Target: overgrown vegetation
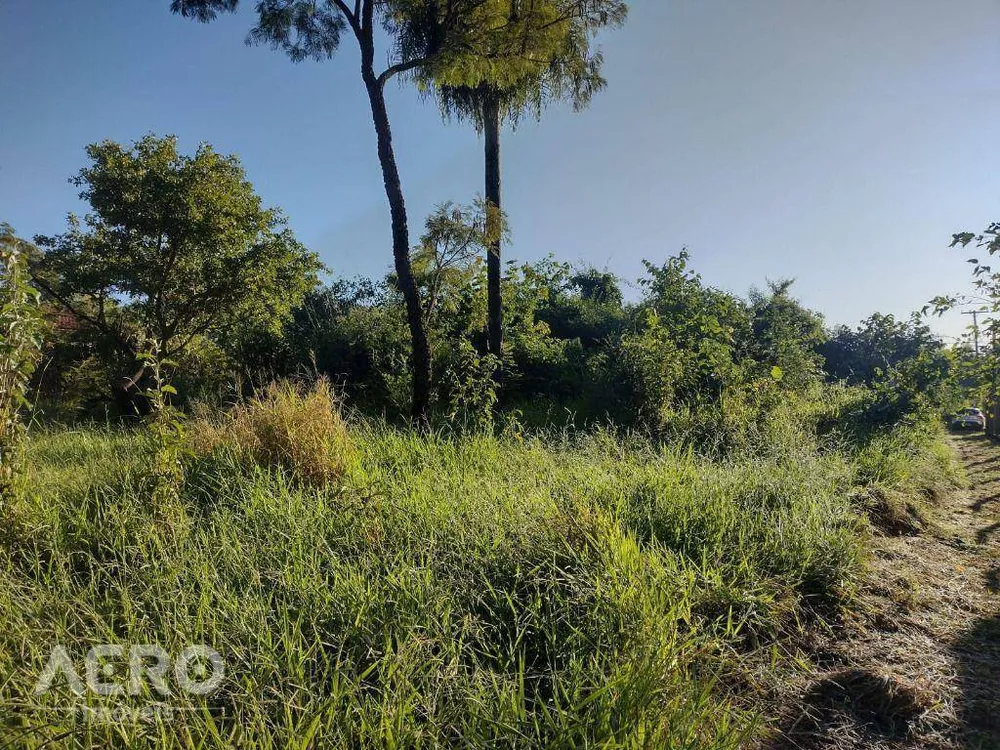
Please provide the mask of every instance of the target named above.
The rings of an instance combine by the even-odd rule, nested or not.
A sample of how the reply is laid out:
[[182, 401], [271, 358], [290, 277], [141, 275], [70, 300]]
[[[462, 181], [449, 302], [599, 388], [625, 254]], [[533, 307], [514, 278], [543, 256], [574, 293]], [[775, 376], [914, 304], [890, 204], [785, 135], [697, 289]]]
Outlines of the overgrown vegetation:
[[39, 293], [30, 283], [28, 268], [30, 245], [18, 239], [9, 225], [0, 223], [0, 523], [6, 520], [7, 505], [13, 498], [18, 487], [23, 457], [24, 413], [30, 405], [28, 399], [31, 378], [40, 357], [42, 320], [39, 309]]
[[[908, 440], [909, 457], [926, 455], [935, 434], [900, 425], [894, 441], [856, 453], [838, 428], [820, 440], [815, 428], [827, 415], [801, 413], [783, 428], [795, 439], [730, 452], [724, 459], [699, 456], [682, 442], [663, 444], [606, 430], [422, 435], [358, 417], [346, 420], [327, 383], [313, 387], [279, 383], [231, 412], [211, 412], [189, 420], [180, 507], [168, 530], [149, 499], [156, 488], [143, 468], [150, 438], [142, 432], [95, 428], [41, 432], [31, 443], [32, 491], [16, 504], [21, 534], [0, 552], [0, 612], [5, 704], [11, 705], [2, 732], [25, 747], [39, 747], [55, 736], [74, 746], [239, 747], [623, 747], [736, 748], [756, 727], [754, 712], [727, 678], [740, 672], [740, 660], [849, 604], [863, 567], [866, 525], [853, 498], [871, 487], [917, 497], [929, 477], [908, 472], [896, 445]], [[56, 713], [39, 722], [36, 706], [148, 705], [149, 695], [75, 698], [64, 684], [40, 698], [30, 692], [54, 642], [81, 656], [92, 643], [121, 643], [156, 643], [173, 652], [190, 642], [208, 642], [225, 657], [227, 676], [222, 690], [203, 698], [175, 694], [169, 703], [185, 710], [183, 722], [154, 717], [146, 723], [74, 722]]]
[[[237, 163], [203, 146], [193, 158], [178, 155], [174, 141], [150, 136], [128, 149], [109, 142], [90, 148], [94, 164], [77, 178], [96, 212], [61, 237], [24, 243], [50, 329], [35, 387], [41, 419], [29, 445], [29, 491], [11, 496], [0, 558], [0, 658], [5, 740], [31, 748], [61, 741], [71, 747], [482, 747], [735, 748], [758, 731], [762, 707], [747, 698], [746, 679], [775, 681], [796, 662], [792, 645], [810, 629], [832, 623], [851, 606], [862, 578], [870, 533], [912, 534], [926, 523], [925, 505], [961, 481], [941, 440], [939, 410], [962, 393], [963, 357], [944, 347], [920, 322], [875, 315], [857, 329], [831, 330], [779, 280], [743, 298], [703, 283], [684, 252], [647, 266], [633, 301], [613, 273], [558, 263], [508, 264], [502, 283], [505, 335], [499, 357], [490, 351], [487, 255], [497, 236], [489, 204], [443, 205], [429, 218], [410, 265], [433, 363], [427, 422], [412, 420], [413, 337], [398, 278], [318, 281], [315, 257], [294, 241], [277, 213], [263, 209]], [[102, 643], [153, 644], [175, 654], [191, 643], [209, 644], [223, 656], [227, 675], [221, 688], [204, 697], [174, 692], [166, 703], [147, 692], [78, 696], [67, 682], [37, 695], [33, 686], [55, 643], [79, 655]], [[99, 708], [140, 711], [107, 722]], [[29, 291], [21, 264], [20, 310]], [[19, 425], [25, 403], [9, 411]]]
[[[500, 125], [561, 98], [581, 108], [604, 84], [595, 33], [623, 23], [628, 7], [619, 0], [457, 0], [448, 3], [277, 0], [257, 3], [249, 41], [279, 48], [294, 60], [331, 58], [348, 33], [357, 41], [391, 218], [393, 271], [383, 279], [326, 278], [316, 255], [296, 241], [281, 211], [264, 207], [238, 160], [204, 145], [184, 156], [173, 136], [91, 144], [88, 164], [73, 178], [90, 210], [60, 234], [21, 241], [4, 224], [0, 238], [0, 488], [4, 500], [0, 554], [0, 744], [20, 747], [295, 748], [738, 748], [759, 735], [768, 711], [758, 697], [802, 663], [796, 645], [837, 622], [857, 600], [871, 534], [911, 534], [928, 524], [927, 505], [963, 481], [942, 438], [941, 411], [992, 391], [980, 352], [944, 345], [922, 320], [875, 314], [856, 328], [833, 328], [795, 298], [792, 280], [776, 280], [743, 296], [704, 283], [686, 250], [649, 261], [634, 285], [605, 269], [579, 268], [554, 260], [500, 263], [510, 233], [500, 206]], [[385, 95], [388, 80], [405, 76], [439, 97], [445, 112], [470, 118], [486, 135], [486, 195], [469, 206], [443, 202], [412, 246]], [[147, 646], [172, 654], [202, 643], [220, 653], [226, 677], [205, 695], [130, 680], [128, 692], [94, 687], [144, 665], [133, 661], [88, 662], [86, 688], [68, 679], [38, 690], [38, 679], [58, 644], [79, 661], [90, 648]], [[173, 0], [172, 11], [203, 21], [237, 9], [238, 0]], [[996, 229], [955, 239], [996, 250]], [[376, 68], [376, 43], [387, 43], [385, 69]], [[29, 407], [36, 426], [24, 441]]]
[[176, 139], [148, 136], [127, 147], [108, 141], [88, 146], [89, 165], [71, 179], [93, 210], [82, 220], [70, 214], [68, 231], [56, 236], [35, 238], [42, 250], [32, 269], [33, 280], [57, 309], [69, 314], [69, 334], [63, 344], [76, 350], [54, 375], [58, 377], [75, 372], [73, 364], [92, 369], [91, 382], [103, 380], [119, 413], [131, 416], [149, 411], [143, 393], [149, 378], [143, 347], [155, 349], [158, 357], [178, 361], [193, 349], [212, 351], [212, 343], [244, 330], [277, 328], [315, 284], [321, 267], [316, 256], [296, 241], [280, 211], [264, 208], [235, 156], [222, 157], [204, 143], [192, 157], [178, 154]]

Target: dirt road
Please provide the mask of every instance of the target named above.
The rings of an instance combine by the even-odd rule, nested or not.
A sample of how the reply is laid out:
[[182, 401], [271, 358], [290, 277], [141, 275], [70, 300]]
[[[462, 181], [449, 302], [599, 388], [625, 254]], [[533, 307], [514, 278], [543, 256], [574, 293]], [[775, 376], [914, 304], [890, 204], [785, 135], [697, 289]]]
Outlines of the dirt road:
[[848, 621], [817, 659], [821, 672], [803, 687], [796, 710], [782, 731], [778, 746], [792, 748], [935, 748], [941, 750], [1000, 750], [1000, 446], [981, 435], [962, 435], [951, 439], [968, 473], [970, 488], [939, 501], [929, 512], [929, 526], [919, 535], [876, 538], [871, 580], [862, 601], [862, 612]]

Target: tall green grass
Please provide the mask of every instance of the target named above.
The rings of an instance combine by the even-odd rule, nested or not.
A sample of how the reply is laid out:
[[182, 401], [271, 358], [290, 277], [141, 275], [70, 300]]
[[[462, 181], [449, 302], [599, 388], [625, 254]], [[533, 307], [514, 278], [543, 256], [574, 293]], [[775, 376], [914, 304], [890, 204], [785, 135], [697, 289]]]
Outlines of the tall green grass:
[[856, 503], [879, 529], [889, 534], [913, 534], [932, 524], [929, 507], [954, 488], [966, 484], [966, 478], [951, 449], [942, 439], [942, 427], [931, 415], [919, 414], [891, 429], [868, 435], [850, 452], [855, 469], [857, 490], [854, 495]]
[[[150, 506], [151, 485], [141, 470], [149, 447], [141, 436], [101, 430], [41, 433], [31, 443], [34, 491], [20, 502], [0, 555], [0, 702], [5, 712], [0, 739], [25, 747], [78, 747], [251, 748], [361, 747], [432, 748], [737, 748], [756, 724], [752, 713], [729, 702], [733, 692], [717, 684], [741, 651], [773, 642], [809, 613], [829, 613], [850, 599], [862, 566], [865, 525], [850, 503], [857, 472], [841, 455], [804, 448], [777, 456], [709, 461], [687, 452], [601, 433], [523, 437], [417, 435], [373, 423], [350, 426], [350, 456], [321, 482], [289, 465], [287, 450], [271, 463], [268, 452], [214, 439], [188, 459], [180, 499], [184, 514], [166, 520]], [[174, 654], [189, 643], [208, 643], [224, 657], [228, 673], [221, 691], [200, 700], [176, 694], [169, 703], [189, 710], [177, 718], [143, 724], [78, 722], [55, 710], [82, 701], [61, 689], [36, 697], [31, 690], [54, 644], [65, 644], [80, 660], [91, 644], [159, 644]], [[113, 700], [144, 704], [149, 696]]]

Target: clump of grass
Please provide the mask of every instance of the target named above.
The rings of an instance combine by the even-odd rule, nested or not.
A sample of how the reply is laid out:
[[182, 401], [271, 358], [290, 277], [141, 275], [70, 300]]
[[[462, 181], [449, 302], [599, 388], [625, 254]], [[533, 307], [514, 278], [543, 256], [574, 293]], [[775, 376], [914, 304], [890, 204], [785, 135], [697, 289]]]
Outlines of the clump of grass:
[[966, 481], [956, 457], [944, 442], [942, 427], [924, 414], [915, 419], [898, 425], [891, 429], [873, 434], [855, 451], [852, 460], [855, 470], [855, 502], [867, 515], [876, 528], [890, 535], [906, 535], [918, 533], [930, 524], [929, 506]]
[[348, 472], [355, 458], [355, 449], [346, 423], [341, 414], [341, 405], [327, 380], [321, 379], [308, 387], [288, 381], [281, 381], [270, 385], [258, 396], [237, 405], [220, 420], [199, 419], [192, 430], [192, 442], [197, 452], [211, 452], [220, 448], [231, 450], [259, 465], [284, 469], [300, 480], [318, 485], [339, 480]]

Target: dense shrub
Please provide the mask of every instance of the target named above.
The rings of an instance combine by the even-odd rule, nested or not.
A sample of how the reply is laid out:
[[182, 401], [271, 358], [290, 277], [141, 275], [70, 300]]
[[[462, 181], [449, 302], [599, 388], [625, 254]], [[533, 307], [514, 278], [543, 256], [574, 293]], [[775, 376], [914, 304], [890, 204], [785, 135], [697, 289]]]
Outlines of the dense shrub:
[[[575, 270], [551, 259], [519, 266], [509, 265], [503, 283], [506, 341], [502, 359], [487, 356], [485, 272], [473, 247], [450, 255], [430, 238], [415, 250], [417, 280], [425, 295], [425, 311], [433, 362], [432, 401], [435, 425], [469, 429], [517, 420], [529, 428], [614, 424], [674, 440], [684, 439], [709, 452], [744, 449], [785, 422], [788, 408], [808, 411], [827, 398], [816, 390], [823, 379], [844, 379], [872, 391], [868, 403], [850, 418], [866, 429], [889, 428], [915, 410], [953, 398], [955, 363], [923, 323], [898, 323], [889, 316], [874, 316], [857, 330], [837, 329], [828, 343], [821, 316], [794, 299], [789, 281], [773, 283], [764, 291], [752, 290], [746, 299], [707, 285], [692, 269], [686, 251], [659, 264], [647, 263], [639, 300], [627, 302], [616, 276], [596, 269]], [[199, 337], [173, 373], [181, 406], [251, 391], [277, 378], [326, 377], [353, 407], [367, 414], [403, 422], [409, 412], [409, 334], [401, 298], [391, 277], [378, 281], [340, 279], [310, 293], [282, 326], [240, 326], [224, 338]], [[58, 414], [104, 415], [112, 374], [129, 366], [102, 337], [85, 326], [60, 333], [52, 342], [41, 390]]]

